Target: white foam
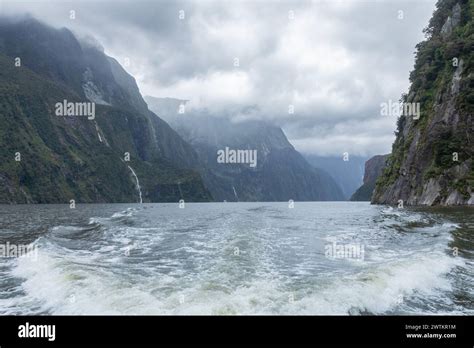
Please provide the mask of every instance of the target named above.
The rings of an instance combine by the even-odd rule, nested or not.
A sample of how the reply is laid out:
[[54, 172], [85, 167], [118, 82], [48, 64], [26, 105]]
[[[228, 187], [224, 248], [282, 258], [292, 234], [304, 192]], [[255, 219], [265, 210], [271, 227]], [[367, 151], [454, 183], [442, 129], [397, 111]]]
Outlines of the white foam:
[[[218, 274], [211, 275], [210, 279], [196, 279], [192, 286], [183, 286], [180, 277], [167, 276], [123, 279], [113, 272], [96, 266], [89, 260], [90, 267], [83, 267], [84, 260], [72, 259], [68, 261], [49, 255], [43, 251], [39, 253], [37, 261], [21, 257], [13, 271], [14, 275], [25, 279], [22, 286], [28, 297], [22, 301], [34, 301], [41, 303], [42, 309], [55, 314], [347, 314], [353, 307], [376, 314], [381, 314], [396, 307], [400, 295], [407, 298], [416, 293], [426, 296], [449, 290], [451, 285], [444, 275], [462, 261], [440, 253], [421, 255], [367, 269], [357, 275], [340, 277], [336, 275], [322, 279], [321, 283], [301, 288], [292, 293], [291, 285], [275, 278], [263, 276], [233, 288], [231, 283]], [[170, 293], [152, 290], [162, 288], [172, 289]], [[289, 301], [290, 296], [294, 296], [294, 301]], [[70, 302], [73, 295], [75, 302]]]
[[365, 270], [356, 276], [349, 278], [338, 278], [323, 287], [317, 292], [296, 302], [291, 312], [303, 314], [347, 314], [353, 307], [363, 311], [368, 311], [374, 314], [382, 314], [397, 307], [399, 303], [400, 296], [405, 299], [416, 293], [420, 293], [424, 296], [442, 293], [451, 289], [450, 281], [445, 276], [453, 267], [462, 263], [462, 261], [440, 252], [427, 255], [418, 254], [413, 258], [392, 262], [378, 266], [374, 269]]
[[[431, 243], [409, 244], [407, 248], [394, 248], [387, 251], [386, 235], [382, 235], [372, 244], [367, 245], [365, 262], [339, 262], [318, 273], [313, 270], [328, 260], [303, 259], [298, 263], [283, 264], [275, 261], [275, 253], [291, 248], [297, 255], [308, 238], [298, 239], [296, 235], [281, 235], [281, 226], [256, 227], [250, 232], [246, 229], [239, 230], [226, 219], [206, 227], [206, 233], [196, 230], [177, 237], [176, 243], [169, 243], [174, 228], [186, 228], [198, 223], [194, 220], [180, 224], [170, 220], [167, 225], [152, 227], [132, 227], [115, 224], [107, 230], [107, 235], [98, 243], [94, 242], [95, 249], [79, 250], [67, 249], [46, 238], [38, 240], [38, 259], [22, 258], [16, 259], [10, 275], [21, 279], [24, 295], [0, 300], [0, 312], [4, 314], [29, 314], [28, 310], [56, 314], [342, 314], [368, 312], [375, 314], [395, 312], [420, 314], [422, 307], [428, 313], [434, 301], [441, 301], [449, 309], [452, 281], [448, 276], [456, 266], [467, 268], [465, 259], [446, 255], [447, 241], [445, 237], [455, 225], [450, 223], [422, 229], [428, 231], [434, 228], [440, 229], [441, 238], [422, 237]], [[335, 235], [326, 236], [325, 231], [313, 237], [339, 241], [341, 237], [350, 239], [357, 235], [348, 227], [348, 232], [336, 231]], [[165, 239], [169, 247], [164, 249], [165, 255], [153, 254]], [[233, 246], [242, 247], [240, 260], [233, 257]], [[415, 234], [400, 237], [397, 243], [409, 243]], [[132, 210], [125, 210], [107, 219], [133, 214]], [[181, 260], [171, 252], [175, 250], [187, 254]], [[379, 237], [357, 230], [362, 236]], [[433, 305], [433, 314], [443, 310]], [[457, 311], [456, 305], [452, 303], [453, 313]], [[185, 268], [185, 263], [193, 263], [191, 267]], [[132, 256], [127, 262], [126, 251]]]

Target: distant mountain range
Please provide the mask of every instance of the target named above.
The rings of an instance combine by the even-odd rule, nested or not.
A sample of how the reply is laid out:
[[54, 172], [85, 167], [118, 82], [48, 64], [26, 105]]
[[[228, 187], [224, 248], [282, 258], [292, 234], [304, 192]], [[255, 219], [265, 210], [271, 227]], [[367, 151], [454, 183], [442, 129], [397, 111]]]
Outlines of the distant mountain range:
[[[212, 116], [205, 110], [187, 110], [185, 100], [166, 98], [145, 97], [150, 109], [170, 124], [197, 152], [201, 165], [201, 174], [206, 185], [216, 200], [237, 201], [280, 201], [343, 200], [344, 196], [340, 188], [328, 173], [320, 169], [312, 167], [305, 159], [289, 142], [281, 128], [259, 121], [231, 122], [229, 115]], [[240, 150], [256, 151], [257, 161], [255, 168], [246, 163], [221, 163], [217, 162], [218, 152], [226, 148]], [[184, 109], [185, 113], [180, 113], [180, 106]]]
[[340, 156], [326, 156], [326, 157], [314, 155], [306, 154], [304, 156], [309, 163], [314, 167], [322, 169], [331, 175], [341, 189], [345, 200], [349, 200], [350, 196], [363, 184], [364, 170], [364, 165], [368, 157], [356, 156], [348, 153], [347, 159], [342, 153]]

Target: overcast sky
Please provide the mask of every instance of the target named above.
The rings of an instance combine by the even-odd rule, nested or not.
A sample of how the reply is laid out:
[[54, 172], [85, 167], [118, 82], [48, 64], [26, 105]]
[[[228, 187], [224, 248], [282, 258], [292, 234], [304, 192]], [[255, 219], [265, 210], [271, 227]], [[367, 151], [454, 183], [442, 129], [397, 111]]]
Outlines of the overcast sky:
[[[188, 1], [4, 1], [2, 10], [8, 14], [28, 12], [35, 17], [56, 27], [68, 27], [79, 35], [92, 35], [101, 43], [107, 54], [116, 58], [135, 77], [143, 95], [180, 98], [190, 100], [189, 108], [207, 108], [216, 115], [231, 114], [236, 119], [252, 118], [269, 119], [281, 126], [296, 149], [304, 153], [338, 156], [345, 151], [355, 155], [372, 155], [390, 152], [396, 118], [380, 115], [380, 104], [389, 100], [397, 101], [408, 88], [408, 76], [413, 67], [415, 45], [424, 38], [422, 32], [433, 12], [435, 0], [383, 1], [272, 1], [268, 0]], [[237, 111], [252, 105], [253, 113], [242, 115]], [[294, 106], [294, 114], [288, 113], [290, 104]], [[70, 18], [71, 10], [75, 11], [75, 19]]]

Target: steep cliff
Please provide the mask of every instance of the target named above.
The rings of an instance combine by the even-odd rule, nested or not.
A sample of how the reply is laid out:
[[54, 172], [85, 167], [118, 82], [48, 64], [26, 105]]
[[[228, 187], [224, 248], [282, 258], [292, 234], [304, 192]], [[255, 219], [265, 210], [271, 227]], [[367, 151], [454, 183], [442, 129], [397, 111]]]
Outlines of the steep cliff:
[[[191, 147], [162, 120], [152, 113], [141, 96], [135, 81], [116, 61], [105, 55], [100, 48], [78, 40], [69, 30], [51, 28], [33, 19], [13, 20], [1, 18], [0, 26], [0, 203], [66, 203], [73, 199], [77, 202], [98, 202], [177, 201], [182, 198], [191, 201], [207, 201], [212, 199], [196, 169], [197, 155]], [[57, 115], [56, 104], [64, 101], [69, 103], [95, 106], [95, 117], [83, 117], [84, 115]]]
[[403, 114], [398, 120], [398, 128], [387, 167], [379, 178], [372, 199], [372, 203], [394, 204], [401, 200], [408, 205], [474, 205], [474, 178], [473, 145], [474, 125], [473, 121], [474, 101], [474, 77], [472, 70], [474, 63], [474, 0], [442, 0], [437, 2], [437, 8], [425, 31], [427, 39], [417, 45], [415, 66], [410, 75], [411, 86], [408, 93], [401, 98], [404, 103], [420, 103], [421, 110], [419, 118]]
[[350, 201], [370, 201], [378, 178], [381, 174], [386, 165], [386, 161], [389, 155], [378, 155], [373, 157], [366, 161], [363, 181], [363, 185], [357, 189], [355, 193], [351, 197]]

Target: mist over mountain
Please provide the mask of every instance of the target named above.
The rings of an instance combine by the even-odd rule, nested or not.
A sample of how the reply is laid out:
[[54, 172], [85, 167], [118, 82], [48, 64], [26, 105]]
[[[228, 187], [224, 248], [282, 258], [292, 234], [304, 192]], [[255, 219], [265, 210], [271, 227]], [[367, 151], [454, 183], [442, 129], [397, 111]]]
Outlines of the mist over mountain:
[[[11, 20], [3, 17], [0, 21], [0, 87], [2, 97], [0, 103], [0, 145], [2, 149], [0, 165], [0, 203], [32, 203], [99, 202], [176, 201], [180, 199], [206, 201], [211, 199], [196, 169], [197, 155], [190, 145], [185, 142], [165, 122], [148, 110], [135, 81], [114, 59], [104, 54], [103, 50], [87, 42], [81, 42], [67, 29], [55, 29], [30, 18]], [[58, 115], [57, 104], [62, 102], [82, 107], [93, 106], [94, 115]]]
[[[372, 1], [227, 1], [149, 1], [122, 0], [112, 4], [107, 1], [75, 1], [72, 9], [70, 2], [54, 1], [54, 6], [44, 6], [45, 1], [3, 1], [3, 13], [19, 15], [26, 12], [56, 27], [66, 27], [84, 37], [88, 35], [100, 39], [100, 45], [94, 40], [88, 40], [91, 45], [104, 48], [135, 77], [143, 94], [187, 99], [218, 114], [231, 108], [241, 108], [250, 105], [259, 107], [261, 119], [273, 122], [282, 128], [293, 146], [301, 153], [338, 157], [344, 152], [369, 156], [389, 152], [394, 136], [395, 118], [380, 117], [379, 104], [389, 99], [398, 100], [401, 92], [408, 87], [408, 76], [413, 64], [413, 48], [423, 37], [422, 31], [433, 11], [436, 0], [411, 1], [405, 9], [396, 1], [383, 1], [382, 5], [374, 6]], [[76, 19], [70, 19], [70, 10], [75, 10]], [[294, 114], [288, 114], [289, 105], [294, 106]], [[289, 18], [289, 11], [296, 16]], [[180, 19], [181, 10], [185, 15]]]
[[[107, 56], [95, 40], [79, 40], [67, 29], [55, 29], [30, 18], [16, 20], [2, 19], [0, 23], [0, 54], [2, 89], [2, 135], [1, 201], [7, 203], [102, 202], [204, 200], [252, 201], [325, 200], [340, 200], [344, 198], [340, 188], [326, 172], [311, 167], [289, 142], [281, 129], [262, 121], [234, 123], [224, 118], [215, 118], [205, 114], [195, 120], [191, 114], [177, 115], [182, 118], [167, 118], [176, 130], [148, 109], [135, 81], [114, 58]], [[217, 151], [227, 149], [255, 151], [258, 156], [254, 167], [240, 163], [220, 163], [216, 161]], [[56, 108], [58, 103], [88, 106], [93, 104], [95, 114], [88, 117], [66, 115], [58, 116]], [[169, 100], [164, 100], [159, 114], [169, 115]]]
[[[216, 200], [239, 201], [280, 201], [297, 200], [301, 201], [318, 200], [343, 200], [344, 196], [335, 181], [325, 172], [310, 165], [299, 152], [295, 150], [286, 137], [282, 129], [266, 122], [260, 121], [232, 121], [232, 115], [222, 115], [216, 118], [205, 110], [197, 109], [186, 110], [186, 100], [166, 98], [145, 97], [150, 109], [163, 118], [197, 151], [201, 164], [201, 172], [206, 186]], [[225, 148], [256, 151], [257, 157], [256, 167], [252, 167], [247, 164], [219, 163], [217, 159], [219, 151]], [[243, 114], [254, 111], [250, 109], [241, 111]]]
[[[428, 6], [418, 4], [410, 8], [410, 16], [396, 16], [393, 4], [381, 7], [368, 5], [354, 6], [354, 16], [336, 7], [324, 7], [313, 16], [302, 10], [312, 9], [314, 4], [301, 5], [300, 17], [289, 19], [285, 7], [275, 8], [259, 4], [254, 8], [236, 4], [241, 13], [235, 16], [226, 8], [192, 6], [187, 9], [186, 20], [170, 16], [178, 13], [173, 5], [159, 7], [162, 24], [157, 31], [154, 19], [141, 8], [132, 14], [133, 2], [124, 2], [116, 6], [106, 27], [102, 13], [77, 20], [53, 15], [64, 10], [63, 4], [50, 13], [35, 5], [22, 6], [9, 3], [5, 12], [20, 16], [0, 19], [0, 77], [2, 96], [0, 103], [0, 157], [0, 202], [112, 202], [143, 201], [148, 202], [230, 200], [239, 201], [336, 200], [347, 199], [361, 186], [365, 157], [351, 154], [370, 154], [391, 144], [396, 117], [381, 113], [379, 106], [390, 102], [405, 83], [411, 46], [405, 33], [421, 33], [419, 16], [426, 16]], [[467, 0], [438, 1], [437, 9], [425, 31], [426, 39], [416, 47], [416, 60], [407, 95], [402, 95], [403, 105], [419, 105], [422, 116], [403, 115], [398, 118], [395, 142], [385, 168], [377, 181], [373, 203], [395, 204], [401, 199], [407, 204], [473, 204], [472, 119], [472, 53], [473, 3]], [[272, 19], [247, 31], [235, 30], [254, 20], [252, 8]], [[53, 25], [65, 25], [75, 30], [52, 27], [29, 17], [21, 17], [26, 8]], [[320, 23], [331, 12], [340, 20], [340, 26], [327, 26], [320, 32]], [[153, 95], [178, 96], [183, 99], [149, 97], [150, 110], [137, 85]], [[389, 31], [402, 29], [391, 42], [377, 32], [376, 28]], [[83, 7], [92, 13], [103, 6], [100, 2]], [[125, 58], [134, 63], [123, 65], [137, 76], [138, 82], [121, 65]], [[130, 20], [117, 35], [113, 25]], [[366, 18], [371, 18], [368, 28], [355, 31]], [[376, 18], [373, 14], [385, 15], [386, 25]], [[318, 40], [310, 40], [308, 34], [318, 34]], [[349, 159], [341, 159], [347, 148]], [[102, 42], [89, 35], [95, 32]], [[267, 16], [279, 12], [279, 18]], [[215, 29], [227, 23], [221, 32]], [[114, 58], [104, 53], [114, 52]]]
[[348, 154], [346, 159], [342, 153], [339, 157], [333, 156], [320, 156], [308, 154], [304, 154], [304, 156], [309, 163], [314, 167], [322, 169], [331, 175], [341, 189], [346, 200], [348, 200], [351, 196], [363, 182], [364, 170], [364, 164], [367, 158], [365, 157]]

